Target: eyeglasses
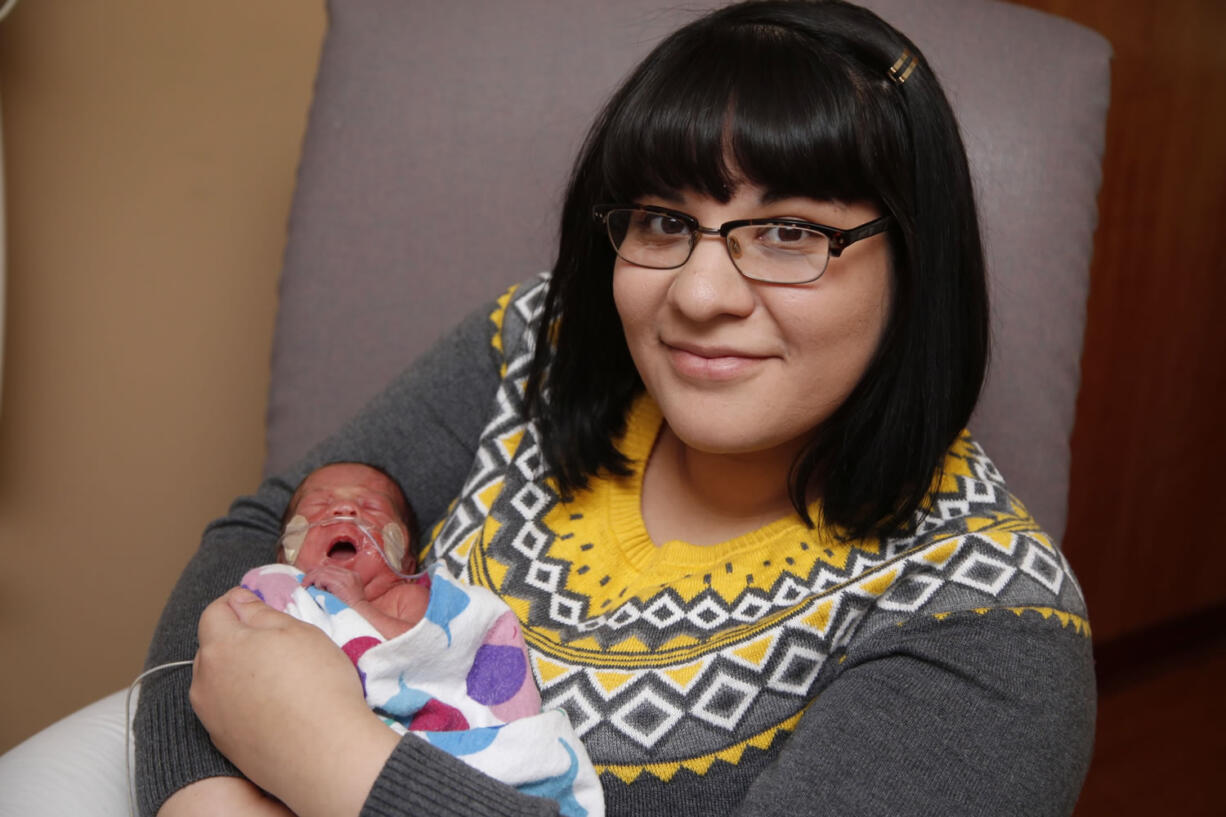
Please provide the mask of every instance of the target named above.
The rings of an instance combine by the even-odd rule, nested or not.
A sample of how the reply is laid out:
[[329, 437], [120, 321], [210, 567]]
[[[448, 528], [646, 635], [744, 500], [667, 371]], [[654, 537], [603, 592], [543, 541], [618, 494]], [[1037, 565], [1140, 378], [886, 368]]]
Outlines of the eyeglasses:
[[824, 273], [830, 256], [839, 257], [846, 246], [887, 230], [891, 219], [887, 214], [853, 229], [843, 230], [798, 219], [742, 219], [725, 222], [717, 228], [704, 227], [692, 216], [680, 211], [650, 205], [630, 206], [605, 204], [596, 206], [593, 211], [595, 219], [605, 224], [608, 236], [617, 255], [628, 263], [651, 269], [675, 269], [686, 265], [701, 235], [720, 235], [735, 267], [744, 277], [758, 281], [781, 284], [803, 284], [817, 280]]

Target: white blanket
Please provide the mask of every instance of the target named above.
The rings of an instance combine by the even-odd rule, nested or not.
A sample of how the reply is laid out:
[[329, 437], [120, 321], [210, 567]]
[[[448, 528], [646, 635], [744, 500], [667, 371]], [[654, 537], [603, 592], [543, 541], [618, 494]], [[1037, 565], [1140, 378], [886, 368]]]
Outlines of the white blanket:
[[303, 572], [286, 565], [269, 565], [251, 570], [242, 583], [270, 605], [322, 629], [353, 661], [362, 680], [368, 704], [397, 732], [415, 734], [491, 776], [532, 795], [555, 799], [566, 817], [599, 817], [604, 814], [603, 796], [595, 770], [563, 711], [543, 711], [519, 625], [514, 613], [487, 589], [461, 584], [438, 563], [429, 570], [430, 596], [424, 619], [402, 635], [386, 641], [371, 624], [329, 592], [300, 586]]

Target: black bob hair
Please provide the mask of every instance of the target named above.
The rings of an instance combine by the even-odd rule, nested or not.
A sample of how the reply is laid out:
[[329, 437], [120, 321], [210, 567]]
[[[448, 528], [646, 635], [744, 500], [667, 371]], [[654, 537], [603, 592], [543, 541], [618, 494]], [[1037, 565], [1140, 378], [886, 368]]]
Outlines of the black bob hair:
[[[544, 453], [564, 494], [584, 487], [597, 473], [627, 474], [631, 465], [616, 449], [631, 401], [644, 387], [628, 351], [612, 293], [613, 250], [591, 212], [595, 204], [689, 191], [727, 203], [743, 180], [778, 195], [874, 204], [893, 218], [888, 237], [892, 260], [891, 313], [873, 360], [844, 403], [817, 427], [793, 463], [787, 488], [799, 516], [812, 527], [806, 501], [816, 487], [826, 521], [844, 537], [900, 535], [910, 529], [934, 487], [945, 453], [969, 420], [982, 385], [988, 357], [988, 310], [984, 263], [970, 175], [956, 120], [939, 83], [912, 42], [866, 9], [837, 1], [769, 0], [734, 5], [710, 13], [669, 36], [632, 72], [595, 121], [576, 162], [564, 202], [558, 255], [546, 297], [528, 383], [527, 404], [543, 438]], [[889, 71], [906, 49], [919, 63], [902, 84]]]

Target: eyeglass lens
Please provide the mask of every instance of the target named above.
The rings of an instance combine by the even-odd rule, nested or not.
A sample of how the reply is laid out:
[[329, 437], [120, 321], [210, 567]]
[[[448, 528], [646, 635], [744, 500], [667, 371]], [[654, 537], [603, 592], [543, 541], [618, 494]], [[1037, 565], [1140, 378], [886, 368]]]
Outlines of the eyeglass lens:
[[[829, 255], [829, 239], [825, 234], [797, 224], [779, 222], [774, 224], [744, 225], [730, 230], [724, 243], [736, 268], [747, 277], [763, 281], [781, 283], [799, 283], [815, 280], [825, 269]], [[697, 234], [686, 221], [666, 214], [634, 209], [616, 209], [608, 212], [605, 220], [614, 249], [621, 258], [634, 265], [658, 269], [678, 268], [686, 263], [697, 241]]]

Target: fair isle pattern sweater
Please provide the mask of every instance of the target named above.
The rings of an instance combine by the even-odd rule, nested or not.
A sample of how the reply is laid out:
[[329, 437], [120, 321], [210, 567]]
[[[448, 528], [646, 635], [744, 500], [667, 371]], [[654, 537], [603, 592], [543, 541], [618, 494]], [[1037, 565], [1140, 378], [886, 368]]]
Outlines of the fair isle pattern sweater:
[[[200, 610], [275, 555], [281, 517], [294, 487], [308, 473], [326, 462], [359, 461], [381, 465], [399, 481], [423, 520], [437, 520], [430, 556], [499, 594], [519, 616], [545, 704], [566, 710], [600, 773], [610, 817], [679, 817], [686, 815], [1057, 817], [1071, 812], [1089, 761], [1094, 717], [1092, 658], [1080, 592], [1062, 556], [1006, 489], [996, 469], [967, 435], [953, 445], [931, 512], [911, 539], [846, 543], [788, 518], [713, 548], [648, 541], [639, 514], [639, 478], [594, 481], [593, 490], [562, 504], [543, 473], [534, 429], [522, 414], [522, 385], [544, 281], [537, 278], [470, 316], [390, 384], [361, 413], [284, 474], [272, 477], [209, 526], [163, 611], [146, 665], [192, 658]], [[421, 740], [401, 740], [378, 776], [361, 811], [364, 817], [535, 817], [558, 813], [555, 803], [515, 791]], [[197, 779], [239, 773], [213, 746], [189, 706], [190, 673], [171, 671], [144, 680], [134, 727], [139, 811], [151, 816], [171, 794]], [[655, 406], [644, 398], [632, 410], [621, 448], [639, 463], [648, 455], [661, 421]]]
[[[481, 436], [479, 454], [460, 496], [435, 532], [432, 553], [463, 578], [500, 594], [521, 619], [545, 706], [565, 709], [597, 766], [614, 813], [633, 813], [611, 804], [635, 789], [712, 784], [736, 797], [774, 756], [815, 698], [840, 679], [850, 646], [881, 632], [968, 615], [988, 623], [1000, 617], [1025, 618], [1032, 627], [1066, 630], [1080, 641], [1090, 637], [1080, 592], [1062, 555], [1005, 487], [1000, 474], [966, 432], [949, 451], [932, 508], [912, 538], [843, 542], [822, 528], [819, 503], [813, 504], [814, 530], [792, 516], [720, 545], [700, 547], [677, 541], [653, 544], [639, 514], [642, 470], [663, 421], [656, 405], [645, 395], [634, 402], [619, 449], [636, 465], [633, 476], [594, 481], [590, 489], [563, 503], [543, 470], [535, 428], [521, 409], [537, 308], [546, 286], [542, 279], [505, 295], [493, 315], [495, 345], [505, 353], [496, 411]], [[672, 792], [669, 802], [691, 801]]]

